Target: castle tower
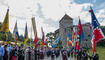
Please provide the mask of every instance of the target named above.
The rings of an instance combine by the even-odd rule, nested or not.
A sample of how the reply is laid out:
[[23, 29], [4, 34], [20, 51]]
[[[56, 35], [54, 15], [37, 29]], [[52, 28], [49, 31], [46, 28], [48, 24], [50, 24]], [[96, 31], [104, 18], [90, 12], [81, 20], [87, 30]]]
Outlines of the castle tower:
[[59, 21], [59, 34], [61, 37], [62, 45], [63, 47], [67, 47], [67, 33], [71, 33], [72, 35], [73, 25], [73, 20], [70, 16], [69, 17], [66, 13], [63, 18]]

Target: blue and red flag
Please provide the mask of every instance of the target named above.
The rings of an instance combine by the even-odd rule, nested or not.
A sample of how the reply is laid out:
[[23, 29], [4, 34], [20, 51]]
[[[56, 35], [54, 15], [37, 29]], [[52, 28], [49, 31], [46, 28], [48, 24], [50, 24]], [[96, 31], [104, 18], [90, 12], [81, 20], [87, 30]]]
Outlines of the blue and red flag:
[[19, 37], [18, 29], [17, 25], [17, 21], [16, 20], [15, 26], [13, 32], [13, 37], [15, 40], [15, 44], [17, 44], [17, 41]]
[[99, 42], [99, 41], [104, 39], [104, 35], [102, 31], [99, 23], [94, 13], [92, 8], [88, 11], [91, 13], [91, 17], [92, 27], [92, 43], [93, 53], [96, 52], [95, 45], [95, 44]]
[[48, 46], [48, 40], [47, 42], [48, 38], [46, 38], [45, 42], [44, 40], [44, 44], [47, 48]]
[[79, 21], [77, 29], [77, 40], [75, 46], [76, 46], [76, 50], [79, 51], [80, 47], [80, 42], [84, 40], [85, 40], [84, 33], [83, 35], [82, 25], [80, 19], [79, 20]]

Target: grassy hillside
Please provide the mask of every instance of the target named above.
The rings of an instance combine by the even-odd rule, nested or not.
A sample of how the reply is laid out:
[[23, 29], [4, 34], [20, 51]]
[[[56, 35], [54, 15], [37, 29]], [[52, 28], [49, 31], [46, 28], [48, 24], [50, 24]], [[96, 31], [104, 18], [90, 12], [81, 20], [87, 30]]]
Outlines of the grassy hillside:
[[[99, 46], [98, 47], [97, 45], [96, 50], [99, 55], [99, 60], [105, 60], [105, 47]], [[92, 49], [93, 48], [89, 49], [89, 52], [91, 56], [92, 54]]]

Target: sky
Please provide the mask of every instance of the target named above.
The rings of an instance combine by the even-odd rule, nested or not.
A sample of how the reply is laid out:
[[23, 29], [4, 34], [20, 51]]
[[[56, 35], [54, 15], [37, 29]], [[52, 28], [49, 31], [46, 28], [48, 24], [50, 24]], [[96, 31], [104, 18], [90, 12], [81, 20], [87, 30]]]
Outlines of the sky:
[[[28, 25], [28, 33], [30, 38], [31, 36], [31, 27], [32, 29], [31, 18], [34, 17], [35, 17], [37, 30], [38, 36], [39, 37], [41, 37], [42, 33], [41, 35], [41, 28], [42, 26], [45, 33], [46, 35], [49, 32], [53, 32], [57, 29], [59, 28], [59, 22], [62, 17], [66, 14], [67, 14], [74, 19], [73, 22], [74, 25], [78, 24], [78, 16], [80, 16], [81, 21], [83, 24], [89, 22], [91, 22], [91, 19], [89, 11], [90, 7], [91, 6], [92, 6], [98, 20], [100, 24], [105, 26], [105, 1], [103, 0], [0, 0], [0, 22], [3, 22], [6, 12], [9, 6], [9, 27], [10, 25], [9, 29], [12, 33], [15, 25], [16, 20], [17, 20], [19, 35], [24, 35], [26, 21]], [[34, 38], [34, 35], [32, 30], [32, 38]]]

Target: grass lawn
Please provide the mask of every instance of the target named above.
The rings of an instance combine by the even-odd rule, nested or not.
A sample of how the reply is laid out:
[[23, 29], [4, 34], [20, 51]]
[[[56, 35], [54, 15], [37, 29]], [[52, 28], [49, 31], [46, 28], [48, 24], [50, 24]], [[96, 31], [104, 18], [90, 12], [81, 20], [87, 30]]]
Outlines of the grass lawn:
[[[99, 55], [99, 60], [105, 60], [105, 47], [98, 46], [97, 45], [96, 50]], [[89, 49], [89, 52], [91, 56], [92, 54], [92, 49], [93, 48]]]

